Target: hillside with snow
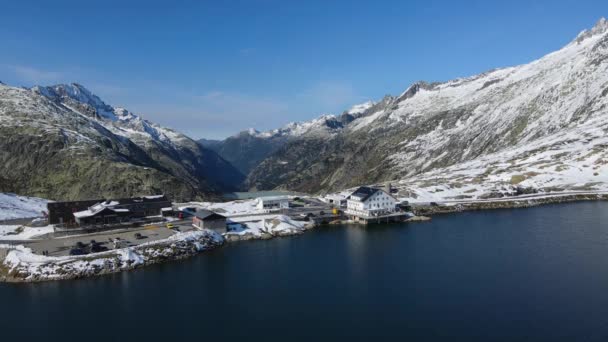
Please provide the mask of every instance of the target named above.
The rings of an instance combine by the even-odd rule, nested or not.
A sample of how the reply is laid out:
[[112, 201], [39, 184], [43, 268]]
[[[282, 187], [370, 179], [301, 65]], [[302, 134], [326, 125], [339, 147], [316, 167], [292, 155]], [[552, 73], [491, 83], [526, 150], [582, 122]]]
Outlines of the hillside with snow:
[[372, 100], [355, 106], [338, 116], [330, 114], [324, 115], [309, 121], [299, 122], [292, 122], [280, 128], [262, 132], [252, 128], [220, 141], [203, 139], [199, 140], [200, 144], [216, 152], [239, 169], [245, 176], [263, 161], [278, 150], [289, 141], [309, 138], [314, 139], [320, 139], [329, 138], [337, 134], [350, 123], [375, 105]]
[[243, 178], [242, 174], [217, 154], [184, 135], [143, 119], [123, 108], [111, 107], [80, 84], [58, 85], [46, 87], [37, 86], [30, 89], [14, 87], [0, 84], [0, 135], [4, 138], [0, 142], [0, 191], [10, 192], [59, 200], [126, 196], [165, 193], [176, 199], [191, 199], [217, 195], [222, 192], [235, 190]]
[[20, 196], [9, 193], [0, 193], [0, 221], [22, 218], [31, 218], [43, 216], [43, 212], [47, 210], [46, 206], [48, 201], [44, 199], [31, 197]]
[[592, 29], [583, 31], [565, 47], [528, 64], [492, 70], [478, 75], [445, 82], [417, 82], [396, 97], [389, 96], [369, 106], [331, 134], [316, 138], [313, 134], [290, 140], [251, 171], [248, 182], [250, 188], [259, 189], [283, 188], [301, 191], [321, 192], [346, 188], [362, 184], [390, 182], [397, 184], [406, 196], [431, 198], [438, 197], [482, 198], [529, 192], [544, 192], [587, 189], [592, 190], [606, 189], [608, 157], [608, 21], [601, 19]]

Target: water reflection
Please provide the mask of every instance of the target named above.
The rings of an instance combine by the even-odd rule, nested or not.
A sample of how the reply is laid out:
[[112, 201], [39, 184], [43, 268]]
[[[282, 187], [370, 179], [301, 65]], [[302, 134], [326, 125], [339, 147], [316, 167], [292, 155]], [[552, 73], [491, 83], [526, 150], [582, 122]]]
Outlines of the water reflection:
[[366, 268], [367, 248], [366, 244], [367, 242], [366, 231], [365, 227], [354, 225], [350, 225], [345, 228], [345, 238], [346, 249], [350, 270], [354, 279], [355, 278], [359, 281], [365, 281], [367, 266]]
[[168, 340], [225, 340], [229, 336], [268, 341], [285, 341], [311, 334], [309, 341], [322, 334], [327, 340], [344, 340], [347, 334], [360, 339], [421, 340], [485, 341], [492, 340], [518, 341], [593, 340], [608, 336], [608, 271], [608, 203], [587, 203], [526, 209], [467, 213], [437, 217], [428, 223], [378, 226], [344, 226], [323, 228], [300, 236], [232, 244], [190, 259], [92, 279], [19, 285], [0, 284], [0, 341], [39, 340], [57, 341], [75, 336], [90, 340], [158, 340], [168, 334]]

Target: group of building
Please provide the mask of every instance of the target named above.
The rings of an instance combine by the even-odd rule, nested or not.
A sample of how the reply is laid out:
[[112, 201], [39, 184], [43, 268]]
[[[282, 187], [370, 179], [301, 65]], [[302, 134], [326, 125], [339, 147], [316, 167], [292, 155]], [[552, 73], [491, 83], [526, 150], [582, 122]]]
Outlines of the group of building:
[[404, 214], [400, 203], [392, 194], [394, 191], [389, 183], [385, 188], [376, 187], [362, 186], [352, 192], [328, 195], [324, 198], [327, 203], [336, 207], [342, 208], [345, 215], [351, 220], [365, 222], [381, 222], [381, 220], [399, 220]]
[[[112, 199], [99, 199], [75, 201], [51, 202], [47, 204], [49, 223], [59, 228], [70, 229], [87, 228], [85, 229], [105, 228], [142, 222], [148, 219], [161, 217], [172, 216], [180, 211], [174, 209], [170, 200], [164, 195], [154, 195], [128, 198]], [[221, 229], [226, 227], [227, 218], [220, 214], [209, 210], [198, 208], [189, 208], [183, 212], [180, 212], [179, 216], [185, 215], [192, 218], [193, 225], [198, 228]], [[289, 198], [285, 196], [258, 197], [256, 207], [259, 212], [267, 213], [284, 211], [289, 208]]]
[[[49, 223], [66, 229], [75, 228], [102, 228], [143, 222], [147, 219], [174, 215], [175, 211], [170, 200], [165, 195], [156, 195], [108, 200], [104, 199], [78, 201], [52, 202], [48, 203], [48, 217]], [[390, 186], [384, 188], [361, 186], [351, 193], [334, 194], [326, 196], [323, 200], [335, 208], [339, 208], [350, 220], [372, 222], [377, 218], [397, 217], [401, 212], [398, 200], [392, 194], [392, 190]], [[192, 223], [196, 228], [218, 230], [225, 229], [227, 224], [227, 217], [216, 212], [200, 208], [191, 208], [184, 211], [188, 216], [192, 216]], [[257, 198], [256, 207], [260, 213], [281, 212], [285, 213], [290, 207], [289, 196], [270, 196]]]
[[98, 226], [108, 226], [131, 222], [153, 216], [162, 216], [171, 215], [173, 211], [171, 202], [165, 195], [157, 195], [153, 196], [148, 196], [114, 199], [112, 200], [100, 199], [77, 201], [51, 202], [47, 204], [49, 223], [55, 225], [69, 229], [87, 226], [93, 227]]
[[[227, 224], [227, 217], [207, 209], [196, 208], [192, 208], [189, 213], [192, 215], [193, 225], [194, 226], [200, 229], [204, 229], [221, 230], [226, 228]], [[260, 197], [256, 199], [256, 209], [263, 213], [280, 212], [289, 209], [289, 196], [269, 196], [267, 197]]]

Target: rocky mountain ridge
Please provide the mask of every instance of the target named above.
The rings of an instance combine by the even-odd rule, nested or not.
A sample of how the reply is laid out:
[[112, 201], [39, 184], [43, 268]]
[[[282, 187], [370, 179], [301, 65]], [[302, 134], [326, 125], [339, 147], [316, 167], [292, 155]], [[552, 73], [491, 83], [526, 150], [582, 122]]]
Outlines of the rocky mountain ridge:
[[361, 184], [392, 182], [399, 185], [411, 197], [456, 196], [473, 198], [511, 193], [519, 186], [537, 191], [602, 188], [608, 183], [606, 165], [608, 158], [604, 140], [608, 131], [608, 22], [602, 18], [592, 29], [581, 32], [574, 40], [563, 48], [528, 64], [492, 70], [478, 75], [445, 82], [418, 82], [407, 88], [399, 97], [388, 97], [366, 110], [333, 134], [318, 138], [310, 133], [288, 141], [250, 172], [247, 183], [251, 189], [285, 189], [315, 192], [343, 189]]
[[252, 128], [240, 132], [223, 140], [212, 140], [200, 139], [199, 143], [208, 148], [213, 150], [238, 168], [245, 176], [260, 163], [275, 152], [289, 141], [309, 137], [321, 139], [335, 135], [343, 129], [351, 122], [376, 105], [374, 102], [369, 101], [355, 106], [340, 115], [323, 115], [310, 121], [302, 122], [292, 122], [280, 128], [262, 132]]
[[4, 139], [0, 144], [0, 191], [16, 193], [59, 200], [88, 198], [129, 196], [138, 194], [165, 193], [177, 199], [190, 199], [217, 195], [221, 192], [235, 190], [243, 178], [242, 174], [214, 152], [205, 148], [186, 136], [148, 121], [124, 109], [110, 106], [79, 84], [44, 87], [38, 86], [28, 89], [0, 85], [0, 131]]

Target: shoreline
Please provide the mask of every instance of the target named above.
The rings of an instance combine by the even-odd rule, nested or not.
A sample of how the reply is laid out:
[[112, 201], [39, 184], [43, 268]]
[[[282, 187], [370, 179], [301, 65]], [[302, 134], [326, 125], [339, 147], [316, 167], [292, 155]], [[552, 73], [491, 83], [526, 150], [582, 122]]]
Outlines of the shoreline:
[[0, 265], [0, 282], [13, 283], [27, 283], [85, 278], [127, 271], [149, 265], [188, 258], [208, 250], [220, 247], [225, 241], [220, 234], [207, 230], [177, 234], [166, 239], [143, 244], [142, 245], [81, 256], [51, 257], [46, 257], [31, 253], [30, 249], [23, 246], [14, 246], [9, 248], [3, 261]]
[[[98, 276], [132, 270], [150, 265], [189, 258], [208, 250], [220, 247], [225, 244], [243, 241], [262, 240], [299, 235], [319, 227], [320, 225], [307, 224], [301, 229], [276, 232], [265, 232], [260, 235], [228, 233], [221, 234], [206, 230], [178, 234], [167, 239], [148, 243], [133, 247], [103, 252], [92, 255], [64, 257], [42, 257], [29, 253], [25, 247], [5, 246], [8, 250], [0, 265], [0, 282], [15, 283], [26, 283], [74, 279]], [[511, 198], [492, 201], [462, 202], [452, 202], [435, 206], [418, 206], [413, 209], [415, 216], [403, 222], [425, 222], [431, 216], [471, 211], [525, 208], [553, 204], [593, 201], [608, 201], [608, 193], [588, 193], [584, 194], [567, 194], [523, 199]], [[18, 254], [25, 259], [15, 258]]]
[[520, 198], [515, 198], [497, 199], [493, 201], [459, 202], [449, 202], [449, 204], [434, 206], [416, 207], [413, 211], [416, 216], [429, 216], [470, 211], [525, 208], [551, 204], [593, 201], [608, 201], [608, 193], [585, 193], [583, 194], [574, 194], [548, 195], [544, 197]]

